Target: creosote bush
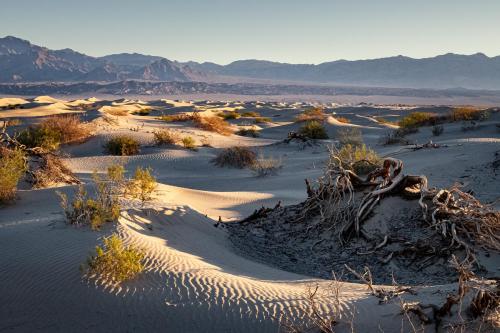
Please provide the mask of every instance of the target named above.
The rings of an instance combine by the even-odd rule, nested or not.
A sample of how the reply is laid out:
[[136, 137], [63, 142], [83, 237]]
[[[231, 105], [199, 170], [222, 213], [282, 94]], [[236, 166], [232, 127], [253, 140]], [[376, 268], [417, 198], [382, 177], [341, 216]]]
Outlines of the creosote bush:
[[295, 120], [296, 122], [315, 121], [321, 122], [325, 120], [327, 116], [324, 111], [325, 110], [321, 107], [317, 107], [306, 110], [297, 116], [296, 116]]
[[244, 169], [242, 168], [250, 167], [255, 164], [257, 157], [256, 153], [248, 147], [235, 146], [235, 147], [226, 148], [220, 151], [216, 157], [212, 161], [216, 166], [223, 167], [230, 167]]
[[350, 127], [352, 128], [340, 128], [337, 133], [336, 137], [340, 144], [342, 145], [346, 145], [348, 144], [354, 146], [359, 146], [363, 145], [363, 142], [362, 133], [360, 129], [355, 127]]
[[192, 117], [193, 122], [195, 126], [201, 129], [208, 131], [215, 132], [222, 135], [229, 135], [233, 133], [233, 131], [230, 124], [223, 119], [219, 117], [213, 116], [209, 116], [205, 117], [201, 116], [196, 112]]
[[437, 122], [437, 116], [435, 113], [425, 112], [413, 112], [401, 119], [398, 123], [401, 128], [414, 128], [424, 126], [435, 125]]
[[196, 150], [196, 143], [194, 139], [190, 136], [185, 136], [187, 137], [182, 138], [181, 142], [184, 148], [192, 150]]
[[15, 199], [17, 190], [17, 185], [27, 170], [25, 155], [22, 150], [14, 149], [9, 149], [5, 147], [0, 147], [0, 204], [6, 203]]
[[164, 129], [153, 132], [154, 138], [154, 144], [158, 146], [165, 145], [175, 145], [179, 140], [179, 136], [175, 131], [167, 129]]
[[377, 153], [371, 149], [366, 147], [366, 145], [357, 146], [349, 144], [346, 144], [340, 149], [336, 155], [340, 160], [342, 164], [342, 167], [349, 169], [353, 171], [359, 175], [367, 174], [375, 169], [381, 165], [381, 160]]
[[103, 246], [96, 246], [95, 255], [90, 256], [87, 260], [86, 277], [93, 278], [116, 284], [118, 284], [124, 281], [132, 279], [142, 272], [145, 269], [142, 263], [145, 255], [142, 251], [132, 246], [125, 247], [122, 241], [116, 233], [103, 240]]
[[238, 112], [234, 111], [229, 111], [231, 112], [223, 112], [218, 114], [218, 116], [225, 120], [232, 120], [240, 118], [241, 116]]
[[312, 120], [314, 121], [309, 121], [305, 124], [299, 129], [299, 134], [300, 134], [310, 139], [328, 139], [328, 135], [324, 126], [320, 122], [316, 121]]
[[259, 130], [255, 128], [243, 128], [245, 129], [241, 129], [235, 133], [238, 135], [243, 136], [255, 137], [253, 138], [259, 137]]
[[157, 186], [155, 177], [151, 175], [151, 168], [146, 168], [138, 167], [135, 171], [133, 178], [128, 182], [126, 189], [126, 194], [131, 196], [132, 198], [139, 199], [143, 203], [152, 199], [152, 195]]
[[134, 155], [139, 153], [139, 149], [140, 145], [137, 140], [129, 136], [125, 135], [121, 135], [113, 138], [108, 141], [104, 147], [107, 152], [113, 155], [118, 155], [123, 156]]
[[279, 170], [282, 168], [283, 164], [281, 159], [277, 159], [270, 157], [266, 157], [260, 154], [259, 156], [251, 166], [250, 164], [250, 169], [254, 172], [257, 177], [264, 177], [278, 174]]

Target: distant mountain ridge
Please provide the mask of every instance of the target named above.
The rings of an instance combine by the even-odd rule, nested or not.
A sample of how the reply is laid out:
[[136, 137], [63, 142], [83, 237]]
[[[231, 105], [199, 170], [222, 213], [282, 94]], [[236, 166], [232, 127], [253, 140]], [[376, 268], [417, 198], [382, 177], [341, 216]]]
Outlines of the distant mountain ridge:
[[259, 60], [239, 60], [226, 65], [220, 65], [208, 62], [200, 63], [191, 61], [183, 63], [172, 61], [162, 57], [132, 53], [113, 54], [101, 57], [92, 57], [69, 49], [51, 50], [12, 36], [0, 38], [0, 82], [8, 83], [19, 82], [84, 82], [88, 81], [103, 82], [111, 82], [131, 79], [148, 81], [203, 82], [225, 82], [229, 77], [233, 83], [248, 82], [252, 79], [320, 84], [384, 87], [446, 89], [455, 88], [500, 90], [500, 56], [489, 57], [481, 53], [471, 55], [445, 54], [430, 58], [416, 59], [403, 56], [399, 56], [377, 59], [352, 61], [340, 60], [318, 64], [291, 64]]

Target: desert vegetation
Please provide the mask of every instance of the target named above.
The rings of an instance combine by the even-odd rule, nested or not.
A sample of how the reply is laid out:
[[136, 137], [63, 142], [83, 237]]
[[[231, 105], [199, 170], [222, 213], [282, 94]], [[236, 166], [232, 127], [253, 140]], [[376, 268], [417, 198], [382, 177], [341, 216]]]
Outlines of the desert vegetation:
[[271, 123], [272, 121], [272, 119], [268, 117], [255, 117], [254, 119], [254, 123], [256, 124], [260, 124]]
[[255, 160], [249, 167], [257, 177], [265, 177], [275, 175], [277, 175], [282, 168], [283, 167], [283, 163], [281, 159], [277, 159], [272, 157], [267, 157], [260, 153], [259, 156]]
[[193, 122], [195, 126], [203, 130], [217, 133], [223, 135], [229, 135], [233, 133], [233, 131], [229, 123], [223, 119], [219, 117], [203, 117], [196, 113], [193, 116]]
[[153, 132], [154, 137], [153, 141], [155, 145], [159, 146], [166, 145], [174, 145], [180, 140], [180, 136], [173, 130], [166, 129], [162, 129]]
[[251, 149], [246, 147], [235, 146], [221, 150], [217, 155], [212, 161], [216, 166], [223, 167], [229, 167], [242, 169], [247, 167], [251, 167], [255, 163], [257, 158], [257, 154]]
[[133, 198], [138, 199], [144, 204], [146, 202], [151, 200], [153, 193], [157, 187], [156, 178], [152, 174], [152, 168], [146, 168], [138, 167], [135, 171], [133, 178], [129, 180], [126, 186], [126, 191], [125, 193]]
[[28, 168], [26, 162], [26, 157], [24, 152], [19, 149], [9, 149], [6, 147], [0, 146], [0, 204], [4, 204], [15, 199], [18, 184], [24, 175]]
[[334, 117], [334, 119], [342, 123], [344, 123], [349, 124], [350, 122], [350, 120], [348, 118], [344, 117], [343, 117], [338, 116]]
[[196, 150], [196, 143], [194, 139], [190, 136], [186, 136], [181, 139], [181, 142], [184, 148], [191, 150]]
[[488, 110], [473, 108], [459, 107], [457, 108], [453, 108], [449, 113], [440, 114], [429, 112], [413, 112], [406, 116], [398, 122], [398, 125], [403, 128], [416, 128], [424, 126], [432, 126], [444, 123], [460, 121], [480, 121], [488, 119], [489, 115], [489, 111]]
[[225, 120], [232, 120], [239, 119], [241, 116], [241, 114], [235, 111], [231, 111], [227, 112], [222, 112], [218, 114], [218, 116]]
[[118, 284], [136, 277], [144, 270], [143, 262], [145, 255], [143, 251], [133, 246], [125, 246], [117, 234], [114, 234], [109, 237], [103, 239], [103, 246], [96, 246], [95, 255], [91, 255], [87, 260], [85, 270], [85, 274], [88, 278], [92, 278], [113, 284]]
[[307, 121], [299, 130], [299, 134], [306, 138], [315, 140], [318, 139], [327, 139], [329, 138], [325, 128], [320, 121], [312, 120], [311, 121]]
[[337, 131], [336, 138], [339, 141], [340, 145], [362, 146], [363, 142], [362, 133], [360, 129], [354, 127], [352, 128], [341, 128]]
[[104, 147], [107, 153], [114, 155], [125, 156], [138, 154], [140, 150], [140, 146], [139, 142], [132, 137], [127, 135], [121, 135], [112, 138], [108, 140]]
[[259, 131], [259, 130], [253, 127], [251, 128], [244, 128], [239, 130], [235, 133], [236, 135], [252, 137], [255, 138], [260, 136]]
[[308, 122], [313, 121], [320, 122], [324, 121], [327, 117], [326, 113], [325, 113], [323, 108], [319, 107], [315, 107], [306, 110], [297, 116], [295, 119], [296, 122]]

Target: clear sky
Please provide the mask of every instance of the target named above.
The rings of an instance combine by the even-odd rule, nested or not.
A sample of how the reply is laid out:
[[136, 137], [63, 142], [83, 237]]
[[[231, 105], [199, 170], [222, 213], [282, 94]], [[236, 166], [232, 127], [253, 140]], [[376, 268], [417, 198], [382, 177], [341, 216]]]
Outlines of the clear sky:
[[240, 59], [259, 59], [295, 63], [317, 63], [340, 59], [363, 59], [399, 55], [421, 58], [449, 52], [467, 54], [481, 52], [491, 56], [500, 55], [500, 0], [268, 0], [38, 0], [0, 0], [0, 36], [12, 35], [29, 40], [33, 43], [55, 49], [68, 47], [93, 56], [125, 52], [135, 52], [162, 56], [174, 60], [210, 61], [223, 64]]

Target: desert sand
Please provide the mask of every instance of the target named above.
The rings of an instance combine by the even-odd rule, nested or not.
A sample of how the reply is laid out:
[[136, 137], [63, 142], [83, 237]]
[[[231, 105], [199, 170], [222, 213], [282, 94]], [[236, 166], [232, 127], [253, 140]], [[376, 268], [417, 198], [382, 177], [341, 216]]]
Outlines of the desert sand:
[[[380, 138], [395, 126], [378, 122], [374, 116], [397, 119], [409, 111], [395, 107], [335, 107], [325, 123], [330, 138], [306, 147], [282, 142], [290, 131], [296, 131], [299, 126], [293, 119], [310, 104], [283, 102], [226, 102], [122, 99], [116, 101], [87, 98], [70, 101], [44, 96], [25, 100], [0, 98], [0, 105], [23, 104], [23, 109], [0, 110], [0, 120], [21, 119], [24, 127], [52, 114], [75, 113], [95, 126], [95, 136], [82, 144], [63, 146], [64, 162], [83, 182], [88, 183], [93, 171], [103, 173], [110, 164], [123, 163], [129, 172], [140, 166], [151, 167], [159, 184], [153, 201], [142, 207], [132, 204], [123, 208], [118, 225], [109, 225], [98, 232], [66, 225], [55, 190], [72, 193], [75, 187], [62, 184], [44, 189], [20, 189], [18, 200], [0, 210], [0, 332], [81, 332], [85, 331], [106, 332], [278, 332], [281, 318], [290, 317], [300, 321], [307, 309], [306, 289], [313, 284], [328, 289], [330, 279], [280, 268], [280, 264], [251, 252], [245, 253], [231, 242], [224, 224], [243, 219], [259, 207], [297, 204], [306, 198], [304, 179], [314, 179], [321, 175], [328, 153], [327, 146], [333, 142], [339, 129], [352, 126], [361, 129], [365, 143], [383, 156], [396, 157], [404, 161], [408, 172], [426, 175], [433, 186], [448, 187], [459, 181], [466, 189], [472, 189], [479, 200], [498, 206], [500, 195], [499, 171], [492, 165], [500, 149], [500, 134], [496, 125], [500, 122], [500, 113], [496, 112], [472, 131], [462, 132], [461, 123], [446, 124], [444, 134], [433, 138], [428, 126], [408, 138], [422, 144], [431, 140], [444, 146], [438, 149], [411, 150], [399, 145], [386, 146], [379, 144]], [[342, 282], [340, 298], [340, 322], [334, 327], [340, 332], [370, 332], [413, 332], [409, 318], [402, 315], [399, 300], [380, 305], [377, 298], [370, 296], [365, 285], [355, 282]], [[79, 267], [102, 238], [115, 231], [128, 244], [132, 244], [146, 251], [146, 270], [138, 278], [116, 286], [83, 280]], [[253, 125], [252, 119], [244, 117], [230, 121], [232, 128], [254, 126], [260, 130], [260, 137], [226, 136], [201, 130], [186, 123], [168, 123], [157, 119], [159, 115], [195, 111], [208, 115], [230, 111], [257, 111], [272, 122]], [[248, 169], [219, 168], [210, 162], [221, 148], [247, 145], [263, 155], [282, 159], [283, 166], [278, 175], [263, 178], [257, 177]], [[157, 147], [152, 145], [153, 131], [168, 127], [193, 137], [200, 147], [195, 151], [174, 147]], [[131, 135], [142, 144], [139, 155], [123, 157], [110, 156], [103, 152], [103, 145], [109, 138], [120, 134]], [[419, 295], [405, 294], [404, 300], [420, 299], [427, 303], [439, 303], [456, 288], [456, 283], [424, 283], [413, 286]], [[497, 252], [489, 258], [490, 277], [500, 276], [500, 258]], [[320, 311], [326, 313], [334, 310], [332, 297], [321, 297], [318, 304]], [[335, 120], [336, 115], [348, 118], [349, 124]], [[133, 114], [144, 109], [151, 110], [148, 115]], [[434, 325], [425, 325], [423, 331], [434, 331]], [[220, 217], [224, 225], [213, 227]]]

